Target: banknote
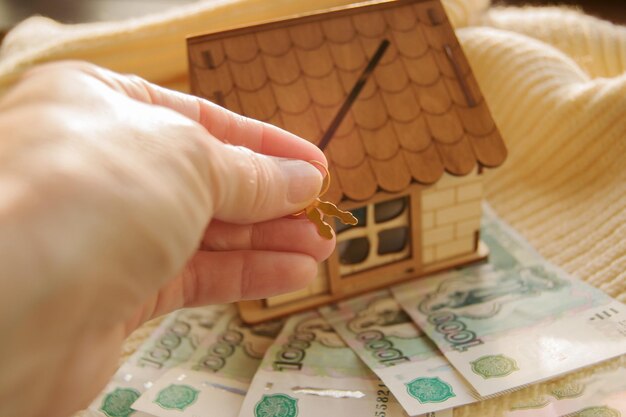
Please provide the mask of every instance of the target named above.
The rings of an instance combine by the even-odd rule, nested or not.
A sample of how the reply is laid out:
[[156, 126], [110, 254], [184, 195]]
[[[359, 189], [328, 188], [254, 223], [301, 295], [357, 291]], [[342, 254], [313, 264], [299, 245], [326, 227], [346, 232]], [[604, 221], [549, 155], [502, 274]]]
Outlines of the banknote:
[[540, 257], [526, 242], [486, 207], [481, 236], [490, 248], [490, 258], [487, 264], [455, 270], [393, 287], [392, 292], [407, 313], [429, 336], [455, 367], [483, 397], [515, 389], [626, 353], [626, 306], [570, 275]]
[[480, 397], [474, 390], [450, 364], [428, 337], [415, 325], [387, 290], [383, 290], [320, 308], [320, 311], [337, 332], [359, 357], [375, 372], [391, 391], [409, 415], [416, 415], [439, 410], [443, 410], [477, 401]]
[[620, 365], [611, 369], [597, 370], [593, 372], [549, 384], [548, 393], [531, 399], [514, 403], [510, 410], [506, 413], [506, 417], [555, 417], [559, 416], [594, 417], [613, 417], [626, 416], [626, 356]]
[[231, 306], [217, 321], [210, 335], [204, 339], [188, 361], [170, 370], [163, 375], [133, 404], [133, 408], [159, 417], [186, 417], [216, 415], [222, 417], [237, 416], [246, 393], [254, 375], [257, 370], [266, 351], [281, 330], [283, 320], [275, 320], [256, 325], [246, 325], [240, 319], [235, 307]]
[[397, 417], [406, 415], [388, 389], [367, 367], [333, 330], [324, 318], [315, 310], [291, 316], [287, 321], [281, 333], [266, 354], [253, 380], [240, 412], [239, 417], [274, 415], [265, 411], [280, 408], [287, 411], [280, 416], [317, 417], [322, 412], [329, 416], [346, 416]]
[[88, 411], [90, 416], [127, 417], [125, 416], [141, 417], [142, 413], [133, 412], [131, 405], [144, 391], [151, 387], [155, 380], [168, 369], [187, 361], [196, 349], [202, 339], [208, 334], [220, 315], [226, 310], [227, 305], [214, 305], [199, 308], [187, 309], [177, 311], [164, 318], [158, 327], [151, 335], [123, 365], [117, 371], [107, 386], [91, 404]]

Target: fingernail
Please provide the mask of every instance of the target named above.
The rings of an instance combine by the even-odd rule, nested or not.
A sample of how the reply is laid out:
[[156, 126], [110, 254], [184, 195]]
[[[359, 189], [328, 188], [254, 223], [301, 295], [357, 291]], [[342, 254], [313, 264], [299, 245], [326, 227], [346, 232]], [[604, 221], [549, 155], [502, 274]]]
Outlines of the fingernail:
[[282, 159], [279, 163], [283, 173], [286, 177], [288, 181], [287, 199], [290, 203], [297, 204], [303, 203], [311, 200], [317, 197], [320, 192], [323, 178], [319, 170], [314, 166], [306, 161], [289, 159]]

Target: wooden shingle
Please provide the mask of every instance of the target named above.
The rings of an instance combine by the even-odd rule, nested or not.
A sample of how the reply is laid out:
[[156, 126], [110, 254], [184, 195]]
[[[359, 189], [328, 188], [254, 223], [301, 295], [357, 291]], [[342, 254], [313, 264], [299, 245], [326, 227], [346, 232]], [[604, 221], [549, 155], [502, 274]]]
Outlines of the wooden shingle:
[[362, 14], [358, 14], [352, 17], [352, 21], [354, 26], [360, 35], [368, 37], [379, 38], [384, 35], [386, 28], [386, 23], [384, 17], [379, 13], [364, 13]]
[[262, 31], [255, 34], [260, 49], [265, 56], [281, 56], [292, 50], [292, 43], [287, 30], [280, 27], [279, 29], [273, 30]]
[[373, 130], [360, 128], [359, 130], [360, 138], [364, 146], [369, 157], [378, 160], [387, 160], [395, 156], [400, 149], [400, 144], [397, 139], [393, 125], [393, 121], [389, 120], [382, 128]]
[[231, 76], [235, 85], [238, 90], [242, 90], [248, 92], [254, 92], [258, 91], [268, 83], [268, 76], [266, 72], [264, 62], [260, 53], [250, 60], [245, 62], [230, 61], [229, 64]]
[[[336, 105], [330, 106], [318, 105], [314, 106], [318, 121], [321, 126], [329, 126], [339, 110], [341, 105], [341, 101], [338, 101]], [[342, 137], [352, 132], [355, 127], [355, 123], [351, 114], [347, 114], [337, 129], [333, 138], [333, 142]]]
[[327, 150], [327, 154], [331, 157], [333, 164], [341, 168], [347, 169], [351, 169], [361, 165], [366, 160], [368, 156], [366, 151], [359, 131], [355, 128], [347, 134], [343, 136], [335, 137], [333, 140], [333, 147], [331, 147]]
[[292, 83], [302, 76], [302, 73], [298, 59], [293, 49], [292, 49], [278, 56], [267, 54], [262, 54], [263, 63], [266, 71], [271, 81], [280, 85], [287, 85]]

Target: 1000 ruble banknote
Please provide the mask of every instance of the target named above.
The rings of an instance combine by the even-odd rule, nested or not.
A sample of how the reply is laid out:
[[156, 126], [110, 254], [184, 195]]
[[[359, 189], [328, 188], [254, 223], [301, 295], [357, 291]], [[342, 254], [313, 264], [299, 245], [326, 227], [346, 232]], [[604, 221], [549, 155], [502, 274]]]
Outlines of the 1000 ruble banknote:
[[251, 381], [267, 349], [272, 343], [282, 327], [282, 320], [276, 320], [254, 325], [246, 325], [240, 319], [235, 307], [231, 306], [218, 320], [209, 336], [203, 340], [198, 348], [187, 362], [170, 370], [162, 376], [133, 404], [133, 408], [160, 417], [184, 417], [218, 415], [222, 417], [237, 416]]
[[452, 366], [425, 334], [414, 324], [387, 290], [368, 294], [321, 308], [320, 311], [343, 339], [380, 378], [389, 388], [410, 416], [414, 416], [429, 412], [448, 409], [477, 401], [479, 396]]
[[534, 397], [514, 403], [504, 417], [552, 417], [561, 416], [584, 417], [615, 417], [626, 416], [626, 356], [597, 366], [592, 372], [586, 370], [547, 384], [546, 391]]
[[240, 417], [263, 416], [296, 416], [300, 417], [339, 416], [400, 417], [406, 415], [389, 390], [365, 365], [358, 357], [341, 339], [319, 313], [311, 311], [290, 317], [275, 342], [269, 349], [251, 385], [239, 415]]
[[144, 414], [133, 411], [130, 405], [146, 390], [167, 370], [189, 359], [200, 343], [211, 330], [217, 319], [226, 309], [227, 305], [214, 305], [198, 308], [180, 310], [166, 317], [152, 334], [118, 370], [102, 393], [94, 400], [89, 408], [89, 415], [114, 417], [127, 416], [140, 417]]
[[531, 246], [487, 209], [481, 236], [491, 250], [489, 264], [456, 270], [396, 286], [391, 291], [405, 310], [436, 344], [454, 366], [483, 397], [513, 389], [543, 380], [626, 353], [626, 306], [552, 265], [536, 253]]

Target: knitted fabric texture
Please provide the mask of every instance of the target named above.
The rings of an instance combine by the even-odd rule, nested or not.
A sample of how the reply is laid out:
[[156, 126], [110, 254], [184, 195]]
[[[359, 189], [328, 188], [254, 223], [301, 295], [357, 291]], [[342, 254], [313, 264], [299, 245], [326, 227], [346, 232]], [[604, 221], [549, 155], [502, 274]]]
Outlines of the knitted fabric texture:
[[[626, 301], [626, 29], [582, 14], [576, 10], [557, 8], [489, 8], [488, 0], [443, 0], [493, 115], [509, 150], [509, 156], [502, 168], [487, 172], [486, 191], [488, 200], [498, 213], [524, 235], [548, 260], [621, 301]], [[195, 3], [154, 16], [120, 22], [67, 26], [40, 17], [28, 19], [8, 35], [0, 52], [0, 91], [9, 87], [25, 69], [42, 62], [61, 59], [84, 59], [118, 71], [135, 73], [161, 85], [185, 91], [187, 86], [184, 36], [304, 12], [311, 2], [270, 2], [262, 0], [221, 0]], [[490, 400], [456, 409], [454, 416], [499, 416], [515, 405], [535, 401], [554, 388], [601, 370], [622, 367], [626, 373], [626, 355], [606, 363]], [[148, 323], [127, 339], [121, 359], [128, 357], [156, 324]], [[351, 0], [322, 0], [314, 3], [317, 9], [346, 4]]]

